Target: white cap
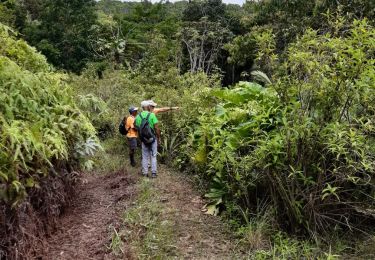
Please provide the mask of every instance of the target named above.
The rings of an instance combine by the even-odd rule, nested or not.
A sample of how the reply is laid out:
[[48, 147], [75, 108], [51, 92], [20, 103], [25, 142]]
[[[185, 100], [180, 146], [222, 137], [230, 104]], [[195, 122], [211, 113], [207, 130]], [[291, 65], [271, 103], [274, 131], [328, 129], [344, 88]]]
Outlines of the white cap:
[[157, 102], [156, 104], [153, 100], [148, 100], [148, 105], [151, 106], [156, 107], [157, 106]]
[[149, 106], [149, 102], [146, 100], [145, 100], [141, 102], [141, 107], [143, 108]]

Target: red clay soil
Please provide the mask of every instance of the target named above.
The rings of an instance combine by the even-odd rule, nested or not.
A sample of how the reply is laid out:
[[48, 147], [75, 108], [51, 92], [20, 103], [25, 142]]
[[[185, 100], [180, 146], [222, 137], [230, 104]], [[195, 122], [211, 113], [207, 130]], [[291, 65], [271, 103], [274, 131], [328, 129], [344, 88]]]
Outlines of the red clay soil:
[[[121, 222], [120, 216], [123, 211], [130, 203], [135, 193], [135, 188], [136, 176], [129, 176], [124, 170], [116, 173], [104, 175], [87, 174], [76, 188], [78, 193], [72, 204], [61, 217], [60, 222], [54, 233], [47, 239], [48, 244], [44, 251], [47, 253], [41, 259], [51, 259], [55, 260], [66, 259], [117, 259], [111, 253], [108, 247], [111, 242], [111, 237], [115, 229], [119, 226]], [[125, 259], [132, 258], [129, 252], [125, 252]]]

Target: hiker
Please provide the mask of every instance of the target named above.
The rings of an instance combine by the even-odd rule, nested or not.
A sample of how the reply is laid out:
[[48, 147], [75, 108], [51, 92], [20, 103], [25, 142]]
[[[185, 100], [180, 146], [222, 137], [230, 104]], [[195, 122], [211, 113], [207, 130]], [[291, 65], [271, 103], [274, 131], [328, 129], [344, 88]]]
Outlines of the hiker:
[[130, 116], [126, 119], [126, 123], [127, 137], [129, 148], [129, 155], [131, 166], [135, 167], [136, 165], [135, 156], [135, 152], [137, 148], [137, 140], [138, 134], [134, 124], [135, 123], [135, 119], [138, 113], [138, 108], [133, 106], [132, 105], [129, 109]]
[[160, 145], [160, 130], [158, 124], [158, 120], [156, 116], [151, 110], [157, 106], [157, 104], [151, 100], [147, 101], [143, 101], [141, 104], [143, 111], [136, 117], [135, 122], [135, 126], [137, 127], [139, 136], [142, 143], [142, 172], [143, 176], [148, 176], [148, 165], [151, 159], [151, 177], [155, 178], [157, 175], [157, 152], [158, 142]]

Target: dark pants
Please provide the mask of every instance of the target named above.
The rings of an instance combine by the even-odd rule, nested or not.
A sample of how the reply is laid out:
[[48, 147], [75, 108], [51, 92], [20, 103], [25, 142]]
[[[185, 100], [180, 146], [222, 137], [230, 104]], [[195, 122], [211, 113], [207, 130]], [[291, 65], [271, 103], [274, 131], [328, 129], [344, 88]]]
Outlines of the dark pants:
[[137, 148], [137, 138], [133, 137], [129, 138], [126, 139], [128, 139], [129, 151], [129, 156], [131, 165], [134, 166], [136, 165], [135, 158], [135, 152]]

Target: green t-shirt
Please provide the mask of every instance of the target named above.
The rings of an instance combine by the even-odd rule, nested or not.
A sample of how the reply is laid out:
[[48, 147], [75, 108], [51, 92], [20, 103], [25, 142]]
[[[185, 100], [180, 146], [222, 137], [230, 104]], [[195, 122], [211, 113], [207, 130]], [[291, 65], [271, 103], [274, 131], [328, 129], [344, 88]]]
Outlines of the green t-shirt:
[[[153, 113], [151, 113], [148, 120], [149, 120], [149, 124], [152, 129], [154, 129], [154, 125], [158, 123], [158, 120], [155, 114]], [[142, 120], [140, 116], [141, 115], [137, 115], [136, 120], [135, 118], [135, 123], [136, 127], [140, 127]], [[141, 114], [143, 118], [146, 118], [149, 112], [147, 111], [142, 111]]]

